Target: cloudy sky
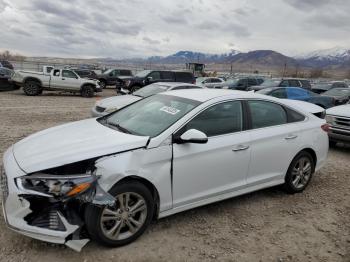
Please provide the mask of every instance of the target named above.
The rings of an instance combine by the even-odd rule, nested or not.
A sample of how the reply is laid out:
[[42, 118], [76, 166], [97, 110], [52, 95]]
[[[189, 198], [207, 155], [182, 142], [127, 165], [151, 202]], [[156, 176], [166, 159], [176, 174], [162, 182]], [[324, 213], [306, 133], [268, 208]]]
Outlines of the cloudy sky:
[[26, 55], [73, 57], [112, 57], [116, 58], [137, 57], [144, 57], [152, 55], [168, 55], [180, 50], [189, 50], [210, 53], [224, 53], [234, 49], [245, 51], [260, 49], [272, 49], [290, 55], [339, 46], [350, 47], [350, 0], [344, 0], [191, 0], [59, 0], [0, 0], [0, 19], [2, 26], [0, 33], [0, 50], [6, 49]]

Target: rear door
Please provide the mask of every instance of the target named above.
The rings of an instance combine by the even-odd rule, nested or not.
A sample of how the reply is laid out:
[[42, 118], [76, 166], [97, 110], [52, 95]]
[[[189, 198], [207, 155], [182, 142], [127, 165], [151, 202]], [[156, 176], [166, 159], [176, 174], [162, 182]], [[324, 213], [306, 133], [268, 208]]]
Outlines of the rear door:
[[175, 82], [175, 73], [170, 71], [162, 71], [161, 74], [161, 82]]
[[51, 72], [50, 84], [50, 88], [64, 88], [64, 81], [62, 81], [62, 75], [61, 75], [63, 70], [57, 69], [53, 69]]
[[251, 140], [251, 159], [247, 181], [248, 186], [257, 185], [263, 183], [271, 183], [282, 182], [289, 166], [292, 160], [298, 151], [299, 145], [302, 143], [300, 133], [300, 126], [299, 122], [303, 121], [305, 117], [298, 113], [284, 107], [279, 104], [270, 101], [258, 100], [250, 100], [248, 104], [251, 116], [250, 136]]

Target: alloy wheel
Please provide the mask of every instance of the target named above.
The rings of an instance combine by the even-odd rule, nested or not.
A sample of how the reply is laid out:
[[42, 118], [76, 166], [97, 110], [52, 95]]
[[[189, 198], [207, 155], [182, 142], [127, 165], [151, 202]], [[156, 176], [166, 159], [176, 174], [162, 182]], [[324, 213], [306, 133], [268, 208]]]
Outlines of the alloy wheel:
[[134, 192], [126, 192], [120, 194], [116, 196], [116, 203], [114, 207], [105, 207], [101, 215], [100, 224], [103, 234], [108, 238], [114, 240], [123, 240], [131, 237], [142, 227], [146, 220], [147, 216], [147, 207], [145, 199], [140, 195]]
[[309, 181], [311, 177], [312, 171], [312, 164], [309, 158], [305, 157], [301, 157], [296, 163], [293, 168], [292, 173], [292, 183], [295, 188], [298, 189], [305, 187]]

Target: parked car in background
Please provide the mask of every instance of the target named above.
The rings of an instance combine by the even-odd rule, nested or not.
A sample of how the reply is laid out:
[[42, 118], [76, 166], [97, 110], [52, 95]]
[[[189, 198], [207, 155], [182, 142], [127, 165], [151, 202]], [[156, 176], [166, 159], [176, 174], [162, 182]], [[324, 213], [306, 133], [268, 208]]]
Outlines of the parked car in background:
[[117, 82], [117, 80], [121, 77], [132, 77], [133, 75], [131, 70], [127, 69], [109, 69], [100, 74], [99, 73], [96, 77], [100, 82], [101, 87], [104, 88], [109, 85], [111, 85], [115, 86]]
[[13, 66], [9, 61], [5, 60], [0, 60], [0, 67], [4, 67], [12, 70], [15, 68]]
[[81, 69], [74, 69], [72, 70], [82, 78], [94, 79], [98, 79], [97, 75], [93, 70]]
[[321, 94], [323, 96], [333, 97], [335, 100], [335, 105], [340, 105], [348, 103], [350, 99], [350, 88], [333, 88]]
[[124, 78], [116, 85], [117, 92], [126, 93], [134, 92], [142, 87], [153, 83], [162, 82], [177, 82], [195, 84], [195, 79], [193, 73], [186, 71], [180, 71], [158, 70], [145, 70], [136, 74], [134, 77]]
[[15, 84], [12, 80], [11, 82], [11, 78], [14, 73], [14, 71], [10, 69], [4, 67], [0, 67], [0, 91], [5, 91], [12, 90], [20, 88], [19, 87], [15, 85]]
[[196, 85], [200, 85], [209, 88], [222, 88], [225, 84], [226, 83], [224, 79], [223, 78], [215, 77], [199, 77], [197, 78], [196, 79]]
[[105, 115], [118, 110], [132, 103], [147, 97], [163, 92], [173, 90], [182, 90], [204, 88], [201, 86], [186, 83], [170, 82], [162, 82], [160, 83], [154, 83], [141, 88], [132, 93], [128, 95], [122, 95], [111, 97], [101, 100], [97, 101], [95, 105], [91, 110], [91, 114], [93, 117], [97, 117]]
[[24, 71], [22, 70], [16, 71], [12, 78], [15, 83], [20, 86], [23, 86], [23, 90], [26, 95], [31, 96], [41, 95], [44, 90], [49, 91], [63, 91], [73, 93], [80, 93], [84, 97], [92, 97], [95, 92], [101, 92], [102, 90], [99, 84], [98, 80], [87, 79], [79, 77], [74, 71], [66, 69], [52, 69], [49, 75], [45, 72]]
[[333, 81], [335, 82], [325, 83], [320, 83], [313, 85], [311, 90], [316, 93], [320, 94], [332, 89], [337, 88], [349, 88], [349, 87], [345, 82], [339, 81]]
[[298, 87], [309, 90], [311, 89], [311, 83], [310, 81], [306, 79], [288, 78], [289, 79], [286, 78], [282, 79], [278, 86], [279, 87]]
[[321, 96], [308, 90], [300, 88], [290, 87], [275, 87], [271, 88], [267, 88], [257, 91], [257, 93], [263, 94], [283, 99], [288, 99], [299, 100], [309, 102], [317, 105], [321, 107], [326, 109], [334, 106], [335, 104], [335, 100], [333, 97]]
[[264, 80], [264, 82], [259, 85], [257, 85], [251, 86], [247, 88], [247, 91], [256, 91], [269, 87], [276, 87], [280, 84], [281, 80], [279, 79], [270, 79], [268, 78]]
[[104, 117], [73, 122], [39, 132], [16, 143], [5, 152], [3, 160], [4, 173], [1, 177], [4, 190], [3, 202], [4, 219], [12, 229], [27, 236], [50, 242], [63, 244], [78, 249], [88, 242], [86, 238], [90, 238], [104, 245], [114, 247], [129, 244], [142, 235], [154, 218], [158, 219], [180, 212], [258, 190], [281, 185], [287, 193], [300, 193], [306, 189], [313, 176], [326, 163], [328, 150], [327, 121], [302, 110], [290, 108], [283, 100], [254, 93], [212, 89], [199, 90], [193, 89], [164, 92], [145, 98]]
[[343, 142], [350, 143], [350, 104], [346, 104], [346, 105], [337, 106], [326, 110], [326, 118], [327, 122], [330, 126], [328, 134], [329, 136], [329, 142], [331, 146], [335, 146], [337, 142]]
[[244, 77], [242, 78], [228, 79], [225, 83], [224, 87], [222, 88], [227, 89], [232, 89], [236, 90], [247, 91], [250, 86], [254, 86], [261, 85], [264, 81], [264, 79], [263, 78], [253, 77]]

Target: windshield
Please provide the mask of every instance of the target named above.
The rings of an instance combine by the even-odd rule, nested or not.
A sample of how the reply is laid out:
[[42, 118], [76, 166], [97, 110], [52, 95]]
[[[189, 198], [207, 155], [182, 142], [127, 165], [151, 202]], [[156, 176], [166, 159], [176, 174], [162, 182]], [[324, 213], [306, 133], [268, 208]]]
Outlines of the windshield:
[[350, 96], [350, 88], [334, 88], [336, 89], [332, 89], [323, 93], [324, 95], [337, 96]]
[[146, 70], [139, 72], [134, 76], [141, 78], [143, 78], [147, 76], [151, 71], [152, 70]]
[[232, 85], [236, 85], [239, 80], [240, 79], [229, 79], [224, 83], [227, 84]]
[[263, 94], [268, 94], [269, 93], [274, 89], [270, 88], [266, 88], [262, 89], [258, 91], [256, 91], [256, 93]]
[[147, 86], [146, 86], [134, 92], [133, 95], [141, 97], [146, 97], [154, 95], [158, 93], [166, 91], [169, 87], [169, 86], [162, 85], [156, 84], [152, 84]]
[[167, 129], [173, 124], [194, 108], [200, 104], [200, 102], [184, 98], [174, 96], [158, 94], [141, 100], [116, 112], [113, 114], [99, 119], [100, 123], [112, 128], [115, 127], [121, 131], [137, 135], [155, 137]]

